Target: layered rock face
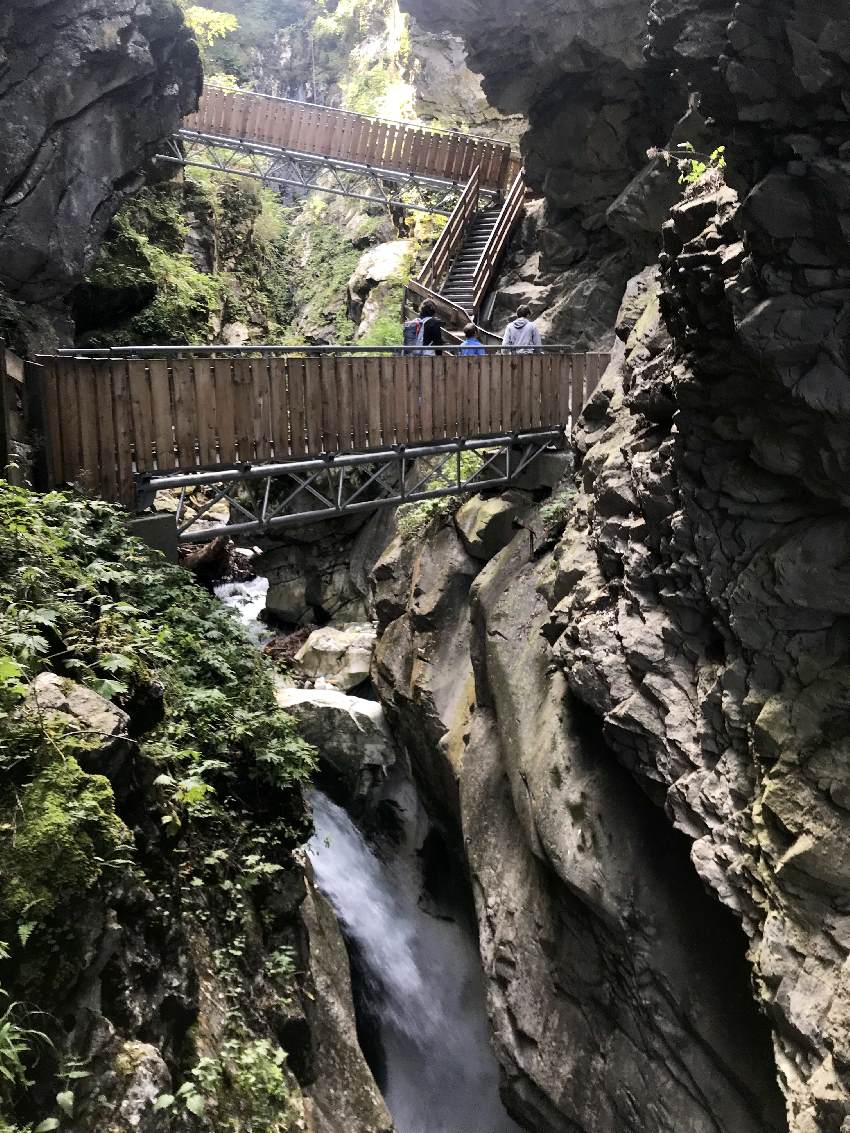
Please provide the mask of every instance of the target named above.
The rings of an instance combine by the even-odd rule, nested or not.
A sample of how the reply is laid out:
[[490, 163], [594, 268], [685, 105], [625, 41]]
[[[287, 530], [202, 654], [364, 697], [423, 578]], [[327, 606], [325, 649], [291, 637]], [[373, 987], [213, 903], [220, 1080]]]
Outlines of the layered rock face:
[[[647, 77], [673, 73], [671, 111], [689, 114], [677, 136], [727, 145], [728, 176], [709, 175], [677, 205], [664, 229], [662, 263], [632, 280], [619, 316], [616, 361], [586, 412], [578, 438], [581, 463], [568, 523], [553, 554], [532, 555], [524, 532], [480, 574], [468, 563], [464, 596], [447, 621], [429, 626], [419, 611], [446, 608], [423, 564], [413, 565], [407, 602], [390, 601], [377, 566], [378, 601], [393, 617], [378, 652], [385, 697], [399, 716], [427, 721], [431, 743], [418, 742], [425, 781], [447, 790], [460, 821], [476, 893], [492, 1015], [513, 1104], [535, 1129], [776, 1129], [836, 1133], [849, 1127], [847, 811], [848, 586], [848, 274], [850, 17], [842, 4], [659, 1], [651, 6], [647, 62], [628, 102], [646, 100]], [[570, 109], [586, 124], [583, 98], [567, 76], [533, 104], [527, 151], [532, 171], [543, 169], [550, 214], [561, 193], [580, 226], [589, 289], [610, 283], [608, 254], [590, 219], [616, 186], [582, 182], [581, 168], [562, 178], [565, 148], [583, 160], [570, 126]], [[665, 891], [673, 886], [681, 915], [700, 883], [744, 925], [754, 998], [772, 1027], [776, 1071], [788, 1115], [770, 1087], [770, 1056], [752, 1013], [730, 1007], [734, 978], [709, 993], [753, 1027], [736, 1055], [698, 1004], [699, 986], [745, 949], [708, 905], [694, 906], [677, 929]], [[606, 210], [608, 228], [627, 222], [630, 265], [648, 252], [629, 216], [650, 232], [671, 202], [657, 162], [645, 165]], [[434, 662], [471, 651], [475, 664], [439, 678], [440, 688], [466, 688], [465, 702], [438, 703]], [[511, 105], [508, 52], [487, 60], [489, 89]], [[474, 48], [487, 17], [477, 9], [466, 32]], [[711, 1058], [713, 1082], [689, 1054], [692, 1043]], [[530, 17], [513, 9], [488, 16], [524, 27]], [[687, 929], [695, 920], [712, 944], [708, 956]], [[653, 1004], [661, 986], [675, 1022]], [[619, 1056], [632, 1035], [640, 1035], [628, 1059]], [[471, 11], [454, 8], [459, 32]], [[655, 1027], [670, 1040], [659, 1056]]]
[[124, 198], [142, 185], [143, 170], [162, 139], [174, 131], [182, 116], [194, 108], [202, 79], [198, 51], [173, 0], [10, 0], [0, 15], [0, 285], [8, 293], [25, 345], [49, 345], [52, 337], [68, 335], [64, 301], [92, 261], [111, 218]]

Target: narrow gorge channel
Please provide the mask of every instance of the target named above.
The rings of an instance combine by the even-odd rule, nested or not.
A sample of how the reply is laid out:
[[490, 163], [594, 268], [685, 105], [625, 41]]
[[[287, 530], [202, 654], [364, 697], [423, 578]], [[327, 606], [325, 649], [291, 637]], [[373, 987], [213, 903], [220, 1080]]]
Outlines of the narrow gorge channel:
[[[310, 797], [315, 831], [306, 848], [318, 885], [336, 912], [350, 954], [354, 1000], [361, 1045], [399, 1133], [520, 1133], [500, 1102], [498, 1066], [491, 1049], [472, 903], [462, 869], [429, 819], [414, 784], [400, 762], [357, 805], [358, 813], [371, 817], [369, 837], [351, 815], [317, 787]], [[249, 582], [225, 583], [215, 588], [219, 599], [237, 612], [252, 641], [260, 647], [273, 636], [261, 619], [269, 582], [260, 576]], [[337, 697], [338, 711], [346, 712], [346, 698], [353, 707], [361, 698]]]

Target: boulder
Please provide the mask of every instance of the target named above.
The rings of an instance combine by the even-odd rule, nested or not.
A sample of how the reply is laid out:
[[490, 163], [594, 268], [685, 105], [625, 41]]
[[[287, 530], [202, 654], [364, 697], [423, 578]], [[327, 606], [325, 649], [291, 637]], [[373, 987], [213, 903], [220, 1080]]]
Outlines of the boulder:
[[[92, 690], [76, 682], [45, 671], [34, 679], [25, 704], [25, 711], [37, 714], [45, 721], [50, 720], [79, 735], [81, 743], [80, 750], [74, 752], [78, 762], [87, 772], [105, 775], [114, 783], [127, 768], [131, 749], [127, 738], [129, 721], [127, 713]], [[90, 745], [83, 747], [88, 738], [92, 741]]]
[[396, 760], [396, 749], [380, 704], [374, 701], [354, 697], [333, 689], [299, 689], [279, 682], [276, 691], [277, 704], [298, 721], [300, 735], [317, 749], [322, 763], [339, 778], [345, 790], [352, 799], [365, 796], [374, 784], [380, 780]]
[[529, 498], [518, 492], [510, 491], [500, 496], [488, 498], [480, 494], [466, 501], [455, 515], [455, 522], [462, 541], [468, 553], [480, 561], [488, 561], [513, 539], [523, 518], [531, 512]]
[[305, 675], [313, 681], [323, 680], [344, 692], [355, 688], [368, 678], [376, 635], [376, 627], [370, 623], [355, 623], [343, 626], [328, 626], [313, 631], [295, 656]]

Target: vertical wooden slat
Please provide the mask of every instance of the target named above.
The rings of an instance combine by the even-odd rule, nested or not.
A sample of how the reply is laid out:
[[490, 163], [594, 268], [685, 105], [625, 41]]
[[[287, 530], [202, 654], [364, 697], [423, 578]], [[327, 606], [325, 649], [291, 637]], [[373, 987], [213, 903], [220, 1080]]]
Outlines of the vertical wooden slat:
[[265, 357], [252, 359], [253, 413], [253, 434], [256, 460], [269, 460], [271, 455], [272, 420], [271, 415], [271, 396], [269, 376], [269, 363]]
[[356, 447], [354, 443], [355, 427], [354, 415], [355, 411], [355, 399], [352, 394], [352, 360], [348, 357], [336, 357], [335, 362], [335, 378], [337, 393], [337, 405], [338, 409], [337, 428], [338, 443], [339, 451], [353, 451]]
[[392, 361], [394, 408], [396, 439], [398, 443], [407, 443], [410, 438], [407, 409], [407, 392], [408, 370], [418, 369], [422, 356], [396, 357]]
[[381, 358], [381, 399], [382, 431], [385, 445], [395, 443], [400, 439], [395, 387], [396, 375], [401, 360], [396, 356]]
[[494, 354], [492, 353], [478, 359], [480, 367], [478, 378], [478, 435], [487, 435], [490, 431], [490, 379]]
[[[171, 405], [166, 376], [165, 408], [153, 400], [152, 382], [149, 378], [147, 362], [140, 359], [130, 359], [127, 363], [127, 378], [130, 396], [133, 450], [136, 470], [140, 472], [152, 471], [154, 467], [153, 456], [153, 442], [160, 439], [157, 429], [161, 424], [170, 444], [171, 438]], [[164, 369], [167, 364], [161, 360], [151, 360], [151, 369], [158, 364]], [[166, 417], [167, 425], [160, 422], [160, 414]]]
[[514, 355], [511, 360], [510, 421], [510, 428], [515, 431], [522, 426], [524, 390], [523, 386], [527, 369], [527, 361], [530, 357], [526, 355]]
[[202, 358], [196, 358], [194, 365], [195, 399], [197, 410], [197, 418], [199, 463], [203, 466], [214, 465], [216, 461], [216, 404], [215, 400], [214, 361]]
[[305, 422], [307, 441], [307, 451], [310, 456], [317, 456], [323, 451], [322, 436], [322, 404], [321, 359], [317, 358], [306, 358], [304, 372], [305, 380]]
[[368, 431], [368, 447], [372, 449], [379, 447], [383, 442], [382, 405], [381, 374], [381, 358], [370, 358], [365, 360], [365, 386], [364, 393], [368, 409], [367, 427]]
[[119, 491], [113, 407], [115, 398], [112, 382], [111, 367], [109, 361], [98, 363], [96, 411], [97, 419], [98, 456], [100, 491], [107, 500], [116, 501], [120, 498]]
[[351, 388], [353, 427], [353, 451], [363, 451], [369, 447], [371, 391], [368, 386], [366, 360], [361, 355], [351, 360]]
[[411, 442], [417, 442], [421, 439], [421, 404], [422, 372], [433, 359], [429, 357], [420, 356], [406, 365], [407, 407], [408, 432], [407, 439]]
[[98, 449], [96, 415], [97, 385], [97, 367], [91, 362], [79, 359], [75, 363], [77, 393], [79, 409], [81, 446], [80, 453], [80, 467], [84, 474], [83, 480], [88, 488], [96, 491], [98, 483]]
[[287, 366], [284, 358], [271, 358], [269, 363], [270, 421], [270, 440], [275, 461], [284, 461], [290, 457], [290, 438], [289, 402], [287, 394]]
[[194, 359], [174, 359], [172, 366], [172, 376], [174, 408], [175, 437], [177, 449], [177, 464], [179, 468], [192, 469], [196, 467], [195, 442], [197, 430], [197, 417], [195, 395], [194, 368]]
[[321, 409], [322, 421], [322, 450], [328, 452], [339, 452], [338, 433], [339, 414], [338, 409], [338, 388], [336, 370], [336, 358], [325, 355], [320, 360]]
[[80, 407], [78, 397], [75, 369], [72, 361], [68, 360], [61, 366], [59, 382], [59, 401], [62, 418], [62, 446], [63, 478], [64, 482], [74, 482], [78, 477], [82, 464], [80, 432]]
[[253, 382], [251, 370], [251, 360], [244, 358], [233, 358], [233, 407], [236, 441], [239, 463], [248, 462], [254, 460], [253, 443]]
[[447, 380], [445, 363], [435, 368], [432, 387], [433, 407], [432, 414], [434, 438], [438, 440], [447, 437], [447, 420], [446, 403], [447, 393], [446, 386]]
[[133, 477], [132, 452], [133, 442], [132, 409], [126, 360], [118, 359], [111, 363], [111, 381], [113, 396], [113, 416], [120, 498], [126, 506], [133, 506], [135, 493]]
[[290, 443], [292, 456], [302, 456], [307, 452], [306, 429], [306, 366], [304, 358], [287, 359], [287, 395], [290, 407]]
[[435, 375], [437, 371], [445, 368], [446, 356], [440, 357], [430, 357], [423, 359], [423, 363], [420, 373], [419, 412], [418, 416], [420, 435], [423, 440], [432, 440], [435, 436], [433, 415], [434, 405], [434, 393]]
[[[175, 467], [174, 444], [174, 416], [172, 406], [171, 384], [168, 363], [164, 358], [150, 360], [147, 366], [144, 361], [129, 360], [127, 364], [127, 379], [131, 397], [134, 447], [139, 468], [139, 448], [146, 445], [149, 452], [152, 442], [156, 448], [156, 466], [159, 471], [171, 470]], [[152, 467], [146, 459], [143, 468]]]
[[465, 398], [466, 412], [466, 435], [470, 437], [477, 437], [482, 434], [479, 407], [479, 390], [482, 365], [486, 363], [486, 359], [478, 356], [472, 356], [467, 359], [468, 364], [466, 378]]
[[39, 380], [46, 444], [46, 452], [48, 488], [57, 487], [63, 479], [62, 442], [62, 415], [60, 407], [58, 368], [62, 363], [56, 358], [46, 361], [40, 373]]
[[531, 367], [528, 384], [528, 397], [526, 405], [527, 426], [533, 428], [540, 427], [542, 423], [541, 418], [542, 393], [543, 385], [543, 364], [544, 358], [541, 354], [532, 355]]
[[216, 425], [218, 439], [219, 457], [221, 463], [229, 465], [236, 463], [236, 438], [234, 396], [234, 384], [231, 360], [227, 358], [216, 358], [213, 362], [213, 370], [215, 385]]
[[569, 424], [573, 429], [584, 404], [584, 385], [586, 365], [586, 356], [582, 354], [576, 354], [571, 356], [572, 372], [570, 387], [571, 391], [569, 402], [569, 415], [567, 411], [567, 402], [564, 395], [567, 384], [565, 380], [561, 383], [561, 424]]

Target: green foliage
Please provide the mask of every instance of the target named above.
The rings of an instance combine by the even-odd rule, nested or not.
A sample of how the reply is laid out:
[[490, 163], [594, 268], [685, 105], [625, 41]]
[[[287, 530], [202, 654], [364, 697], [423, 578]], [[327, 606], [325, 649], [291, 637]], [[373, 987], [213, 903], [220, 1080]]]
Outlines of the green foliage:
[[201, 49], [209, 48], [218, 40], [237, 30], [239, 26], [236, 16], [229, 12], [224, 12], [195, 4], [184, 5], [184, 18], [186, 23], [192, 31]]
[[[254, 336], [266, 340], [278, 338], [291, 317], [292, 287], [287, 259], [288, 219], [277, 194], [246, 179], [197, 170], [191, 179], [150, 186], [118, 213], [85, 284], [76, 295], [75, 316], [84, 340], [90, 345], [153, 344], [203, 344], [218, 338], [217, 326], [238, 321], [257, 328]], [[193, 241], [200, 246], [194, 254], [200, 265], [184, 250]]]
[[[418, 537], [433, 523], [441, 522], [454, 514], [462, 502], [463, 497], [455, 493], [402, 505], [397, 510], [397, 530], [403, 541], [408, 542]], [[453, 458], [449, 466], [434, 472], [422, 486], [422, 490], [438, 490], [450, 487], [454, 483], [455, 463]], [[486, 457], [479, 451], [461, 452], [460, 459], [460, 474], [463, 479], [471, 477], [483, 464]], [[432, 463], [437, 463], [435, 458]]]
[[[111, 787], [105, 777], [82, 770], [88, 752], [103, 748], [103, 736], [84, 732], [70, 716], [48, 720], [25, 706], [30, 683], [40, 672], [52, 672], [106, 694], [129, 710], [138, 699], [161, 694], [164, 704], [163, 719], [132, 744], [138, 758], [160, 772], [155, 789], [163, 820], [178, 830], [191, 821], [212, 821], [221, 807], [239, 806], [247, 791], [278, 799], [282, 823], [288, 815], [284, 797], [310, 775], [313, 751], [297, 736], [291, 719], [277, 709], [266, 660], [247, 643], [233, 616], [179, 569], [166, 566], [142, 544], [125, 536], [122, 514], [110, 506], [56, 494], [40, 497], [0, 484], [0, 843], [0, 917], [42, 922], [60, 902], [69, 901], [95, 884], [105, 869], [127, 866], [127, 834], [115, 813]], [[300, 802], [292, 813], [297, 824], [303, 811]]]
[[297, 224], [293, 223], [290, 229], [289, 254], [297, 269], [298, 282], [294, 297], [297, 328], [318, 328], [326, 340], [343, 344], [352, 342], [355, 328], [347, 313], [346, 298], [348, 281], [359, 261], [360, 254], [340, 227], [329, 219], [330, 207], [327, 201], [314, 196], [302, 206]]
[[670, 149], [652, 148], [646, 152], [649, 158], [662, 158], [668, 166], [675, 164], [679, 171], [679, 185], [690, 186], [699, 183], [706, 174], [713, 170], [722, 171], [726, 166], [726, 147], [721, 145], [708, 154], [698, 153], [691, 142], [683, 142]]
[[538, 517], [541, 522], [547, 540], [556, 540], [563, 534], [573, 510], [576, 494], [575, 489], [567, 488], [555, 493], [539, 510]]

